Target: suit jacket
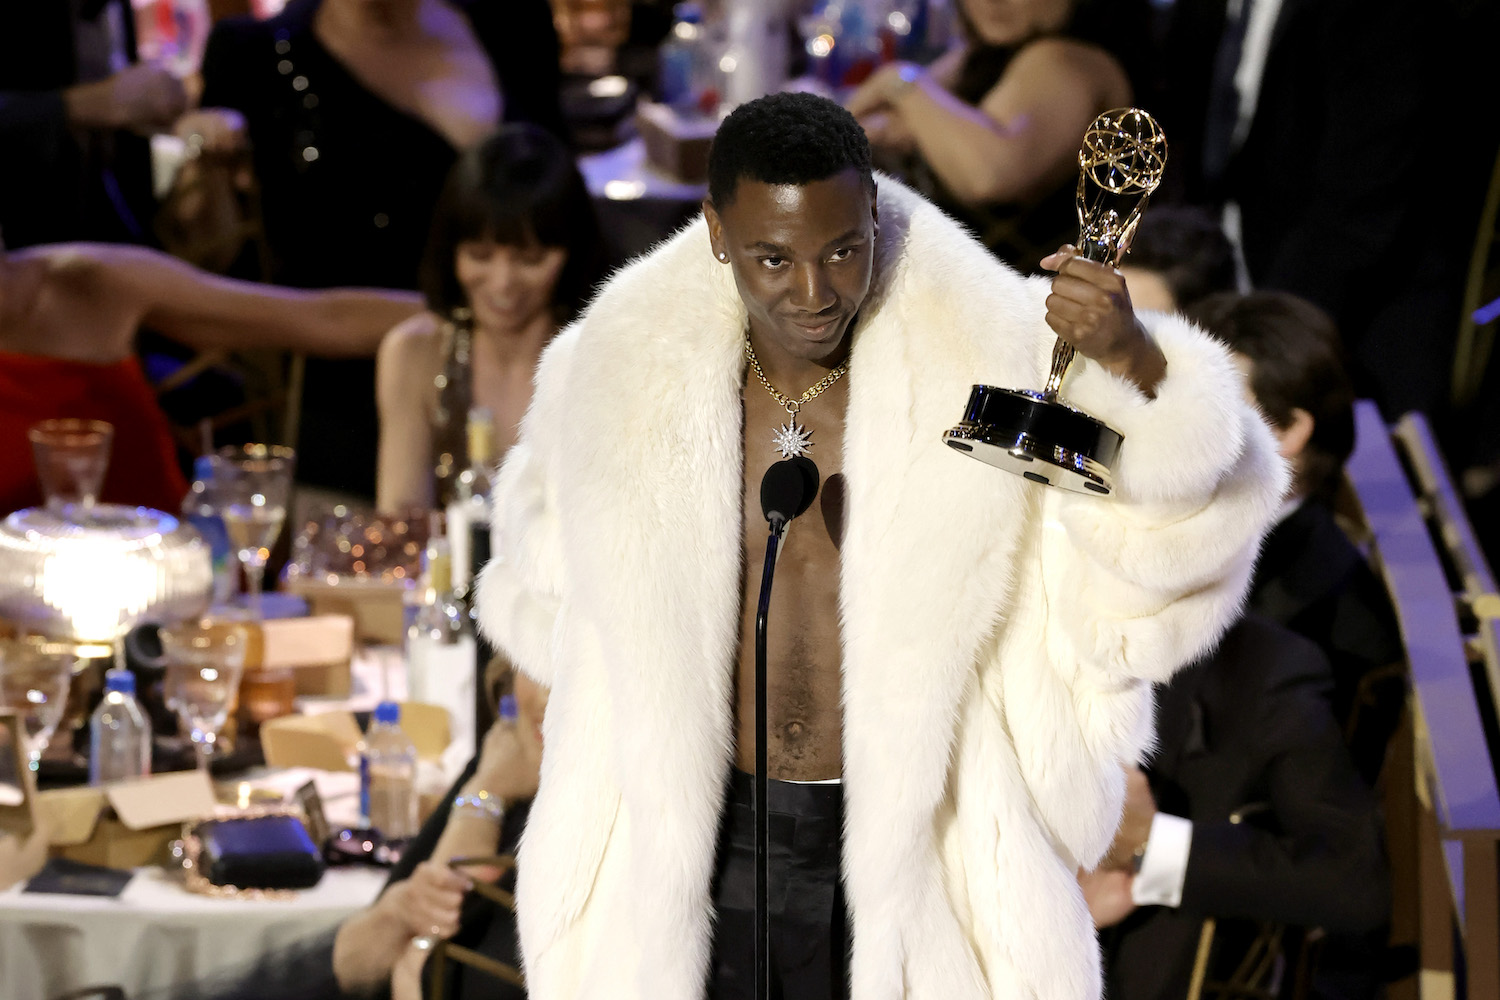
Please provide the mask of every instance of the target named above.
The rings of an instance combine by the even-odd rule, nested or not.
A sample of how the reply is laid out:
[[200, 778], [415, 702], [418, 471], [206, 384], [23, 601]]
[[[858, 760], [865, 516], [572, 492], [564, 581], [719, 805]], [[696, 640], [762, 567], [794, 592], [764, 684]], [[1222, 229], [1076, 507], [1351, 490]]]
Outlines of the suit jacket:
[[148, 140], [125, 131], [89, 132], [72, 128], [67, 120], [62, 91], [82, 81], [76, 51], [76, 16], [96, 20], [113, 14], [124, 28], [126, 56], [135, 59], [134, 16], [129, 0], [87, 0], [75, 16], [74, 3], [64, 0], [44, 3], [10, 3], [4, 9], [5, 28], [0, 31], [0, 181], [0, 236], [11, 249], [43, 243], [79, 240], [149, 242], [154, 205]]
[[[1050, 490], [961, 456], [941, 444], [977, 377], [1002, 385], [1042, 385], [1054, 338], [1043, 319], [1047, 280], [1023, 278], [995, 260], [951, 219], [895, 182], [881, 178], [874, 282], [853, 334], [843, 467], [848, 511], [838, 584], [843, 648], [845, 880], [853, 934], [851, 977], [854, 1000], [1098, 997], [1097, 946], [1074, 873], [1108, 849], [1122, 807], [1123, 761], [1139, 758], [1151, 740], [1150, 685], [1209, 646], [1236, 613], [1258, 534], [1277, 505], [1285, 471], [1223, 348], [1175, 316], [1146, 317], [1169, 362], [1154, 400], [1090, 362], [1069, 375], [1068, 396], [1125, 434], [1111, 501]], [[733, 750], [731, 695], [738, 649], [744, 539], [742, 414], [747, 316], [729, 268], [714, 260], [701, 218], [616, 276], [543, 356], [532, 406], [496, 483], [495, 550], [478, 593], [482, 625], [512, 660], [551, 689], [541, 781], [519, 857], [519, 928], [532, 998], [699, 998], [705, 990], [719, 809]]]
[[1323, 504], [1309, 499], [1276, 525], [1264, 540], [1249, 595], [1250, 608], [1316, 643], [1328, 659], [1332, 673], [1331, 709], [1348, 740], [1358, 770], [1373, 787], [1403, 704], [1406, 685], [1400, 674], [1378, 681], [1361, 691], [1361, 684], [1374, 672], [1403, 661], [1405, 654], [1387, 590]]
[[1331, 313], [1347, 336], [1357, 339], [1411, 253], [1399, 239], [1412, 224], [1424, 125], [1418, 44], [1402, 26], [1411, 20], [1409, 9], [1393, 0], [1281, 0], [1250, 129], [1218, 185], [1202, 177], [1202, 138], [1215, 54], [1225, 18], [1225, 0], [1176, 3], [1166, 49], [1163, 123], [1173, 143], [1173, 171], [1181, 170], [1188, 200], [1212, 205], [1233, 199], [1241, 206], [1244, 257], [1254, 286], [1299, 293]]
[[[1389, 876], [1376, 801], [1354, 768], [1329, 707], [1329, 664], [1314, 644], [1268, 620], [1250, 615], [1229, 631], [1215, 653], [1181, 672], [1157, 691], [1158, 748], [1150, 759], [1149, 776], [1160, 810], [1193, 820], [1192, 840], [1180, 907], [1144, 907], [1101, 935], [1106, 950], [1108, 995], [1115, 1000], [1179, 1000], [1187, 987], [1203, 918], [1221, 918], [1220, 934], [1234, 936], [1233, 920], [1270, 921], [1356, 934], [1379, 926], [1389, 913]], [[1238, 822], [1230, 817], [1251, 805], [1264, 807]]]

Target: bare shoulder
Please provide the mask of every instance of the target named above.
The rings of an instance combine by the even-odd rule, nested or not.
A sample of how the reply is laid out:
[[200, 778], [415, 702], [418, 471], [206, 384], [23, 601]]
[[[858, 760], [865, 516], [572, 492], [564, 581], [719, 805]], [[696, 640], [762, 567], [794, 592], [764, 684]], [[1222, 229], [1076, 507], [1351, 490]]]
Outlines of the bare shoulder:
[[404, 396], [424, 385], [429, 385], [441, 362], [442, 347], [441, 322], [437, 314], [423, 310], [391, 328], [382, 339], [377, 356], [377, 381], [381, 397], [399, 395]]
[[117, 256], [108, 245], [83, 243], [61, 243], [33, 247], [14, 252], [11, 256], [15, 261], [33, 261], [49, 284], [75, 291], [107, 285], [111, 270], [111, 265]]
[[152, 251], [104, 244], [69, 243], [43, 245], [9, 253], [9, 263], [18, 265], [31, 302], [26, 325], [32, 334], [42, 339], [31, 348], [48, 356], [112, 359], [128, 354], [145, 308], [145, 283], [131, 277], [133, 264]]
[[441, 349], [441, 321], [437, 315], [429, 311], [422, 311], [409, 317], [390, 329], [382, 339], [379, 351], [382, 360], [389, 358], [392, 363], [413, 363], [438, 357]]
[[1036, 40], [1021, 49], [1007, 68], [1006, 75], [1033, 76], [1067, 86], [1085, 85], [1108, 103], [1125, 103], [1131, 99], [1131, 89], [1124, 69], [1116, 58], [1098, 45], [1066, 37], [1053, 36]]

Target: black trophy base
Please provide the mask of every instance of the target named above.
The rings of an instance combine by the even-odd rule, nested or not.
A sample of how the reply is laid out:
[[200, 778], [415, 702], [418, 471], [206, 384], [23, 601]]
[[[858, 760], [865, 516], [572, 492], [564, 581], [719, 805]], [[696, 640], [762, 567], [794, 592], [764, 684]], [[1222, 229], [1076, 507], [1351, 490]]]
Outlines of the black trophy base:
[[1037, 392], [975, 385], [962, 421], [943, 435], [944, 442], [956, 451], [1041, 484], [1085, 494], [1108, 495], [1113, 491], [1112, 471], [1123, 440], [1122, 435], [1090, 415]]

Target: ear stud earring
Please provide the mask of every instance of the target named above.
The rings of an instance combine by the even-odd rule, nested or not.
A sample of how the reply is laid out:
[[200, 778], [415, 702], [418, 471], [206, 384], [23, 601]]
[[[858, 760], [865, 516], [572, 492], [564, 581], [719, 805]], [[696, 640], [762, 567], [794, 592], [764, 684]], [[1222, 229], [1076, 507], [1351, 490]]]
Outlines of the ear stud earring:
[[718, 260], [722, 263], [727, 262], [728, 258], [727, 253], [724, 252], [720, 252], [716, 255]]

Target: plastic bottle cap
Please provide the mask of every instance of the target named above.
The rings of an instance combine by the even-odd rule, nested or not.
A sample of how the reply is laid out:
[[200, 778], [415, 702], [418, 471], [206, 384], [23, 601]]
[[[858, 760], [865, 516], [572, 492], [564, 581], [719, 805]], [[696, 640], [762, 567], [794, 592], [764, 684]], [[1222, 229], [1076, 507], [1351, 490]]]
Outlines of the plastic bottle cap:
[[207, 482], [214, 479], [215, 467], [215, 455], [201, 455], [195, 458], [193, 465], [193, 476], [195, 480]]
[[376, 723], [387, 724], [394, 724], [399, 722], [400, 710], [398, 703], [391, 701], [382, 701], [374, 708], [373, 718]]
[[118, 692], [133, 696], [136, 690], [135, 675], [126, 669], [115, 668], [107, 671], [105, 679], [105, 692]]
[[695, 24], [702, 23], [703, 13], [701, 6], [691, 0], [684, 0], [673, 6], [672, 12], [675, 20]]
[[518, 717], [518, 708], [516, 699], [513, 694], [507, 694], [501, 697], [498, 708], [498, 715], [501, 720], [509, 722], [514, 722]]

